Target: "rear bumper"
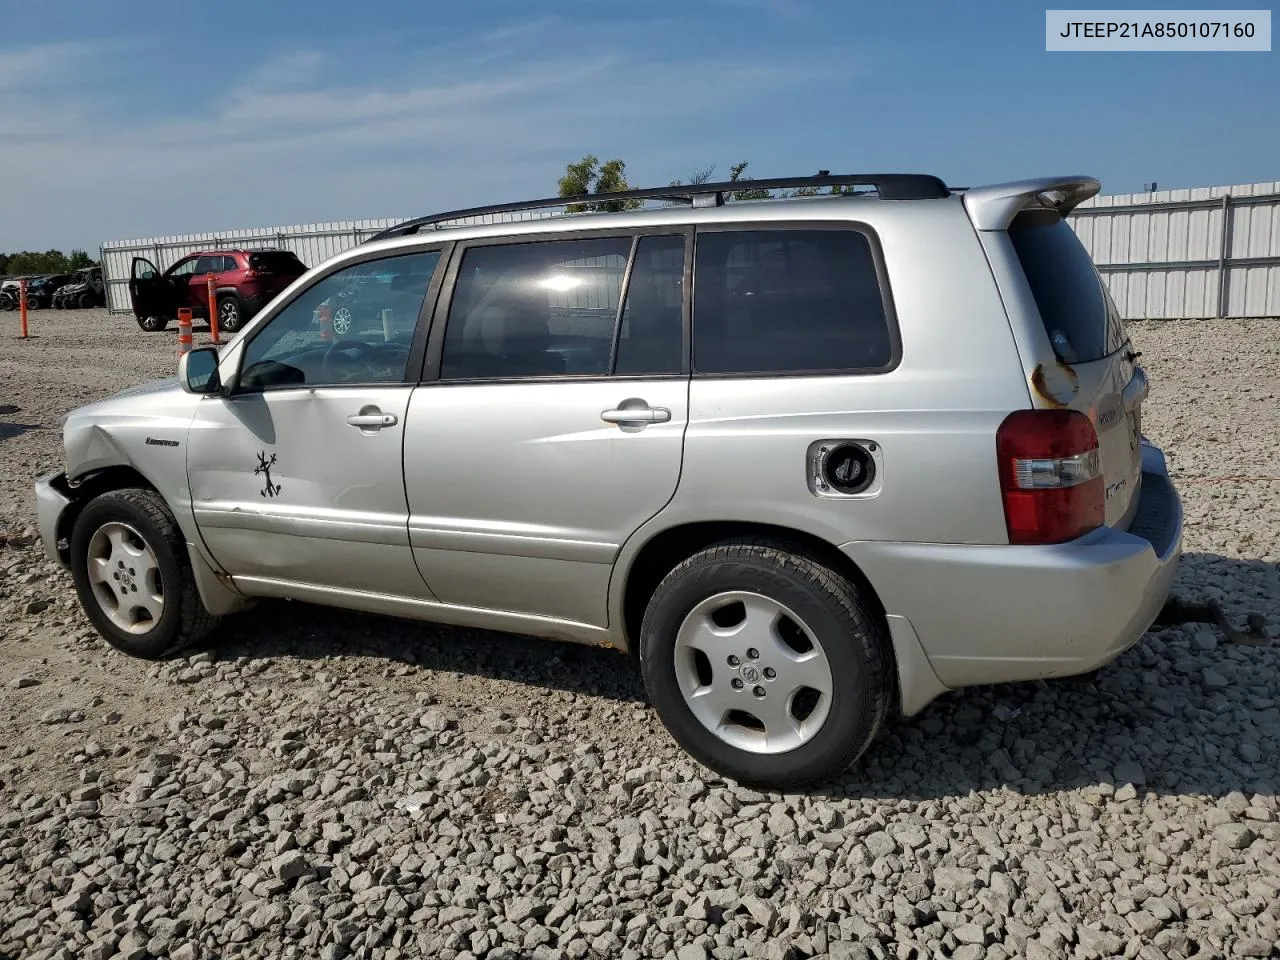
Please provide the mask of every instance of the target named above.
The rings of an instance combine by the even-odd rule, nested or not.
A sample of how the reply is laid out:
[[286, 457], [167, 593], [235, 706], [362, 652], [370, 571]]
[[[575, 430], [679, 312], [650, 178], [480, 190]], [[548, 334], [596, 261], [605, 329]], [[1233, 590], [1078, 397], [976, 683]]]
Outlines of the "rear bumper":
[[1142, 636], [1165, 604], [1180, 557], [1183, 519], [1181, 503], [1159, 448], [1143, 443], [1140, 505], [1128, 532], [1104, 526], [1073, 542], [1049, 546], [875, 543], [862, 541], [845, 544], [840, 548], [859, 565], [877, 591], [888, 615], [905, 617], [913, 627], [939, 681], [948, 687], [1070, 676], [1093, 670], [1118, 656]]
[[65, 562], [57, 547], [59, 525], [63, 512], [71, 502], [66, 492], [66, 475], [58, 470], [41, 476], [35, 483], [35, 489], [37, 509], [37, 527], [43, 543], [44, 552], [48, 559], [66, 566]]

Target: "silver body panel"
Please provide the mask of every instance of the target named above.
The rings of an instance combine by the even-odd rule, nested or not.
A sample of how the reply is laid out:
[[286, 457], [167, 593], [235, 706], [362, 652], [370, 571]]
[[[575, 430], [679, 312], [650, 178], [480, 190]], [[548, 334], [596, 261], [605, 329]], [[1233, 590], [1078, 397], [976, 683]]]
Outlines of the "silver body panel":
[[[247, 340], [317, 280], [356, 260], [488, 238], [534, 239], [572, 232], [758, 223], [851, 222], [876, 236], [895, 314], [901, 360], [885, 373], [851, 375], [599, 377], [456, 383], [411, 377], [402, 384], [284, 389], [257, 394], [196, 397], [171, 384], [81, 408], [66, 424], [67, 474], [73, 479], [101, 467], [129, 466], [164, 495], [179, 520], [220, 611], [247, 597], [289, 597], [353, 609], [626, 648], [625, 593], [647, 543], [688, 525], [716, 522], [795, 532], [839, 550], [864, 573], [886, 611], [904, 713], [915, 713], [949, 687], [1082, 673], [1116, 656], [1143, 634], [1166, 597], [1181, 546], [1181, 509], [1156, 514], [1155, 493], [1170, 487], [1159, 451], [1132, 443], [1113, 410], [1136, 412], [1147, 391], [1142, 371], [1117, 354], [1070, 370], [1066, 387], [1053, 380], [1053, 354], [1004, 229], [1022, 207], [1056, 185], [1075, 203], [1097, 189], [1087, 178], [1060, 178], [976, 189], [959, 198], [901, 201], [837, 197], [662, 209], [459, 227], [361, 245], [309, 271], [254, 318], [220, 353], [222, 382], [234, 384]], [[1047, 547], [1009, 546], [994, 453], [995, 429], [1012, 410], [1057, 406], [1079, 408], [1098, 424], [1108, 485], [1127, 479], [1107, 501], [1106, 526], [1075, 542]], [[855, 437], [877, 445], [878, 482], [865, 496], [817, 497], [807, 483], [805, 460], [819, 440]], [[41, 532], [50, 551], [70, 501], [50, 477], [36, 487]], [[603, 421], [600, 414], [630, 398], [670, 410], [669, 420], [637, 427]], [[371, 432], [348, 425], [345, 417], [372, 407], [395, 416], [395, 424]], [[146, 444], [158, 431], [181, 441], [181, 448]], [[419, 323], [432, 320], [431, 296]]]
[[[194, 516], [212, 556], [236, 577], [255, 576], [431, 599], [431, 594], [416, 571], [408, 549], [407, 509], [401, 465], [406, 413], [412, 388], [406, 385], [359, 388], [299, 388], [230, 397], [204, 397], [198, 404], [186, 443]], [[396, 425], [366, 432], [345, 422], [367, 406], [396, 416]], [[263, 458], [272, 464], [262, 471]]]
[[[441, 602], [576, 621], [602, 629], [608, 625], [607, 593], [615, 559], [626, 538], [666, 506], [679, 484], [690, 384], [686, 378], [659, 379], [428, 385], [417, 389], [410, 404], [404, 463], [410, 510], [408, 533], [418, 568]], [[671, 411], [669, 421], [630, 428], [601, 420], [602, 411], [617, 408], [629, 398]]]

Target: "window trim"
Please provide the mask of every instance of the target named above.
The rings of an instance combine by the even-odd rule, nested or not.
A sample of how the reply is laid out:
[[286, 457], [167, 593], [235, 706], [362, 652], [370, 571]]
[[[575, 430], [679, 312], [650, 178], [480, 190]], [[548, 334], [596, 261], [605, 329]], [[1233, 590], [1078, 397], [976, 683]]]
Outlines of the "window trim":
[[[736, 232], [838, 231], [859, 233], [867, 239], [880, 292], [891, 352], [887, 363], [878, 367], [826, 368], [791, 371], [770, 371], [700, 372], [693, 366], [692, 343], [692, 323], [690, 327], [689, 353], [686, 364], [693, 380], [742, 379], [771, 379], [805, 377], [876, 376], [889, 374], [900, 366], [903, 352], [900, 328], [882, 246], [875, 230], [867, 222], [856, 220], [754, 220], [697, 225], [695, 240], [703, 235]], [[689, 289], [691, 305], [696, 305], [696, 271]], [[696, 248], [692, 259], [696, 265]]]
[[[578, 382], [674, 380], [688, 379], [691, 350], [691, 287], [695, 230], [693, 224], [678, 223], [674, 224], [586, 229], [531, 235], [520, 234], [491, 236], [456, 242], [431, 319], [427, 346], [418, 383], [442, 386], [460, 386], [488, 384], [535, 383], [557, 384]], [[441, 378], [440, 373], [448, 316], [457, 287], [457, 277], [466, 252], [476, 247], [520, 245], [551, 242], [600, 239], [629, 239], [631, 244], [614, 324], [610, 372], [616, 361], [617, 343], [635, 257], [639, 248], [639, 240], [647, 236], [681, 236], [684, 241], [684, 259], [682, 277], [681, 327], [682, 331], [681, 366], [679, 372], [664, 374], [577, 374], [451, 379]]]
[[[455, 241], [434, 240], [405, 247], [367, 251], [332, 265], [285, 299], [272, 303], [248, 331], [239, 349], [233, 396], [258, 395], [290, 390], [331, 389], [364, 389], [412, 385], [417, 383], [413, 372], [421, 368], [426, 347], [432, 312], [441, 289], [444, 276], [451, 264]], [[288, 384], [264, 387], [241, 387], [240, 382], [250, 345], [277, 317], [318, 284], [339, 272], [365, 263], [431, 252], [440, 253], [417, 317], [404, 372], [399, 380], [345, 382], [338, 384]]]
[[194, 271], [195, 267], [198, 262], [199, 256], [193, 254], [182, 258], [176, 262], [166, 271], [160, 275], [167, 279], [179, 279], [178, 268], [189, 261], [192, 263], [192, 272], [188, 274], [182, 275], [188, 279], [196, 275]]

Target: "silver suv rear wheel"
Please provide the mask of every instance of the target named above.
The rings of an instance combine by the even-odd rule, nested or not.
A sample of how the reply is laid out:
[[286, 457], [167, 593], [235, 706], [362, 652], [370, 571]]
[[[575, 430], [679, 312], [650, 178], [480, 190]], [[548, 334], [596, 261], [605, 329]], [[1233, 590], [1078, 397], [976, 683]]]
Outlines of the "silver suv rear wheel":
[[780, 601], [756, 592], [729, 591], [709, 597], [691, 610], [678, 630], [675, 646], [675, 670], [686, 704], [702, 725], [728, 745], [753, 753], [775, 754], [790, 751], [810, 741], [822, 727], [829, 712], [834, 685], [830, 665], [820, 640], [796, 613]]
[[863, 589], [798, 546], [765, 538], [724, 541], [695, 553], [668, 573], [651, 596], [641, 628], [640, 663], [647, 691], [666, 729], [687, 752], [715, 772], [749, 786], [790, 790], [840, 774], [866, 750], [886, 716], [892, 690], [888, 631]]

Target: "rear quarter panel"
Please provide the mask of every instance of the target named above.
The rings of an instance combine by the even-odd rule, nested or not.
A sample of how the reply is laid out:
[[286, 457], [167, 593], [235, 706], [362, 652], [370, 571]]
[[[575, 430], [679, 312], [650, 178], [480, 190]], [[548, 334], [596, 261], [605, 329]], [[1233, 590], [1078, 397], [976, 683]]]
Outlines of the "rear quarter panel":
[[[901, 358], [896, 368], [884, 374], [772, 377], [693, 376], [683, 474], [674, 500], [655, 522], [665, 527], [693, 521], [738, 520], [779, 524], [815, 534], [834, 544], [860, 539], [934, 543], [1007, 543], [993, 442], [998, 424], [1013, 409], [1029, 406], [1028, 392], [1004, 309], [978, 238], [958, 198], [934, 201], [866, 201], [850, 211], [878, 237], [900, 334]], [[811, 494], [806, 477], [806, 454], [813, 440], [853, 437], [876, 442], [882, 450], [881, 484], [877, 495], [856, 499], [825, 499]]]

